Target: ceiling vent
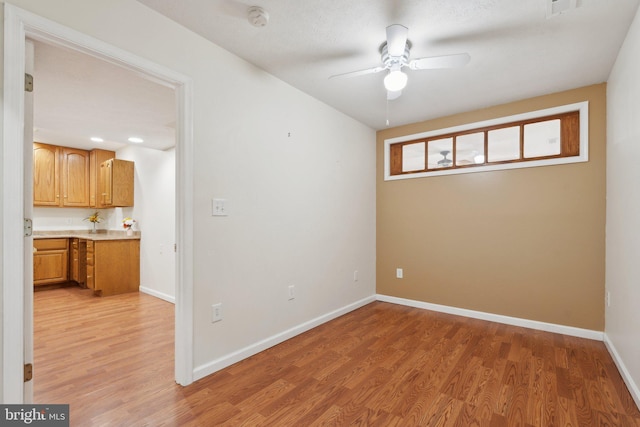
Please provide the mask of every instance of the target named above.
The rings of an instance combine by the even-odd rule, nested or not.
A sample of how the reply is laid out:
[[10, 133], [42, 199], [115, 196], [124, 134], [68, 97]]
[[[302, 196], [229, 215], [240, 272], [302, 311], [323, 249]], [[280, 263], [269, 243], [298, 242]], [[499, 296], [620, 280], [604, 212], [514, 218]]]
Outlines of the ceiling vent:
[[547, 0], [547, 18], [553, 17], [573, 10], [581, 6], [583, 0]]

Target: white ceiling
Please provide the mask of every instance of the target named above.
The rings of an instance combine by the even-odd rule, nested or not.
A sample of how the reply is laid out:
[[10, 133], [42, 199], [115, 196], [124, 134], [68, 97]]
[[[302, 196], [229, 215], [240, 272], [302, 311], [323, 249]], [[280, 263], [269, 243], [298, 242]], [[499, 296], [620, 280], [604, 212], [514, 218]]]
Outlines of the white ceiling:
[[[133, 136], [142, 138], [144, 142], [140, 146], [162, 150], [175, 146], [175, 94], [173, 89], [151, 81], [132, 71], [76, 51], [33, 41], [35, 54], [34, 65], [34, 141], [64, 146], [87, 149], [95, 147], [114, 151], [129, 144], [127, 139]], [[97, 144], [90, 141], [93, 136], [104, 138], [104, 143]]]
[[[577, 8], [548, 18], [549, 0], [213, 0], [137, 0], [305, 92], [375, 129], [384, 129], [388, 117], [392, 127], [558, 91], [606, 81], [640, 0], [556, 0], [560, 3], [577, 4]], [[463, 68], [451, 70], [407, 71], [409, 82], [400, 99], [387, 102], [382, 82], [385, 72], [346, 79], [327, 79], [332, 75], [380, 65], [379, 48], [385, 40], [385, 27], [397, 23], [408, 27], [412, 58], [468, 52], [472, 60]], [[268, 25], [261, 28], [252, 27], [247, 20], [247, 8], [254, 5], [263, 7], [271, 16]]]
[[[305, 92], [375, 129], [383, 129], [388, 116], [391, 127], [567, 89], [606, 81], [611, 68], [640, 0], [557, 0], [577, 3], [579, 8], [547, 18], [548, 0], [305, 0], [138, 0]], [[175, 95], [173, 90], [118, 66], [66, 48], [55, 47], [35, 41], [34, 140], [42, 142], [81, 148], [100, 147], [113, 150], [126, 146], [128, 136], [139, 136], [145, 140], [144, 147], [164, 150], [175, 144]], [[412, 58], [468, 52], [472, 59], [464, 68], [449, 70], [407, 71], [409, 82], [401, 97], [388, 103], [382, 81], [385, 72], [346, 79], [327, 79], [331, 75], [377, 66], [380, 62], [379, 48], [385, 40], [385, 27], [397, 22], [408, 27]], [[247, 9], [253, 5], [263, 6], [270, 15], [270, 22], [263, 28], [252, 27], [247, 20]], [[88, 141], [91, 136], [100, 136], [106, 141], [99, 145]]]

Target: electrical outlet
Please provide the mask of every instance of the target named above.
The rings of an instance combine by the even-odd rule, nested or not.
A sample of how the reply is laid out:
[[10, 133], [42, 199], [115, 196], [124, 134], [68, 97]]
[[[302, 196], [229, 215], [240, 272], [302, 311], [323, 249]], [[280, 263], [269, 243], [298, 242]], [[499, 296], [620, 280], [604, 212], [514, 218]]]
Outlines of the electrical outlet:
[[401, 279], [403, 278], [403, 269], [401, 268], [397, 268], [396, 271], [396, 278]]
[[359, 280], [359, 274], [358, 270], [355, 270], [353, 274], [353, 281], [356, 282]]
[[222, 303], [212, 304], [212, 323], [214, 323], [218, 322], [222, 320]]
[[288, 288], [288, 300], [292, 300], [295, 299], [295, 287], [294, 285], [290, 285]]

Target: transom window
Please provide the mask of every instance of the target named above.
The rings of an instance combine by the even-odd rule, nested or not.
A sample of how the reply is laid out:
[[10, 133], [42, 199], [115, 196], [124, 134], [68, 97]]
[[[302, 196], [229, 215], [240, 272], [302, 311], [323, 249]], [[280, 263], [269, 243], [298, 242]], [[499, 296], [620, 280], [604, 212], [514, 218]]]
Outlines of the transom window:
[[398, 138], [385, 141], [385, 179], [398, 179], [427, 176], [537, 166], [564, 163], [582, 162], [588, 160], [588, 102], [575, 104], [451, 128]]

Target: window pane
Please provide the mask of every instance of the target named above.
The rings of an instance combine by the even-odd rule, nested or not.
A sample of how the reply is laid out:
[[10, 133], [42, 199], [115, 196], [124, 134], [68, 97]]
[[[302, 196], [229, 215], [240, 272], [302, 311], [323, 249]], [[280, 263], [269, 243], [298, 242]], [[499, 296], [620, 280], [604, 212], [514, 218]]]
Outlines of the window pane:
[[560, 138], [560, 119], [546, 121], [528, 124], [524, 126], [524, 157], [528, 158], [553, 155], [559, 155], [561, 151]]
[[402, 146], [402, 172], [407, 172], [423, 170], [425, 169], [425, 142], [416, 143], [408, 144]]
[[456, 165], [461, 165], [480, 164], [484, 163], [485, 158], [484, 149], [484, 132], [461, 135], [456, 137]]
[[445, 139], [432, 140], [428, 142], [428, 169], [435, 169], [448, 167], [452, 167], [452, 160], [453, 138], [443, 138]]
[[514, 126], [512, 127], [494, 130], [488, 132], [488, 161], [491, 162], [512, 160], [520, 158], [520, 126]]

